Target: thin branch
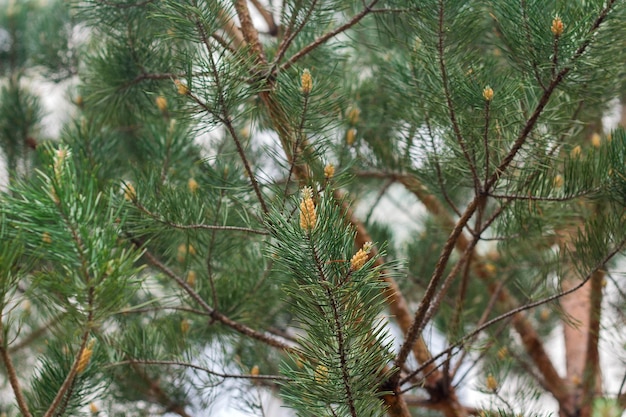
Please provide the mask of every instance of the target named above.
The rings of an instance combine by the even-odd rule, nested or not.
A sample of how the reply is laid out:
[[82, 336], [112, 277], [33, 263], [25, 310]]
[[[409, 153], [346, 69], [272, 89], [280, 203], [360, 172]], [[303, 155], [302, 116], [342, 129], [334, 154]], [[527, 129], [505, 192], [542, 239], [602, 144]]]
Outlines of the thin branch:
[[577, 60], [582, 56], [589, 46], [591, 42], [593, 33], [597, 31], [608, 15], [608, 14], [617, 0], [609, 0], [590, 29], [588, 36], [577, 49], [570, 60], [570, 64], [561, 69], [553, 79], [542, 95], [532, 114], [520, 132], [509, 152], [502, 161], [490, 178], [485, 187], [485, 191], [489, 191], [494, 184], [499, 180], [500, 176], [504, 173], [526, 141], [530, 133], [535, 127], [539, 118], [553, 93], [563, 80], [574, 67]]
[[[196, 291], [187, 284], [185, 280], [180, 277], [176, 274], [146, 249], [144, 254], [152, 264], [173, 280], [196, 302], [209, 314], [212, 319], [220, 322], [238, 332], [244, 335], [260, 341], [271, 346], [287, 351], [293, 351], [293, 348], [285, 343], [273, 337], [257, 331], [245, 325], [235, 321], [229, 318], [208, 305]], [[132, 241], [139, 247], [141, 246], [138, 241]]]
[[185, 225], [177, 223], [166, 221], [160, 220], [165, 224], [171, 227], [179, 229], [198, 229], [218, 231], [218, 230], [227, 231], [236, 231], [254, 234], [261, 235], [269, 235], [269, 232], [265, 230], [254, 229], [245, 227], [233, 226], [224, 226], [201, 224], [193, 224]]
[[142, 371], [138, 365], [131, 360], [129, 362], [132, 368], [147, 385], [147, 396], [156, 396], [156, 401], [164, 407], [167, 411], [175, 413], [182, 417], [191, 417], [185, 410], [183, 405], [179, 404], [177, 401], [170, 399], [170, 396], [163, 390], [159, 384], [159, 378], [154, 379], [150, 378], [146, 373]]
[[[246, 41], [242, 32], [237, 26], [232, 18], [226, 13], [224, 9], [220, 8], [218, 13], [218, 17], [222, 24], [222, 28], [225, 33], [229, 36], [232, 41], [235, 50], [240, 49], [246, 47]], [[220, 37], [219, 37], [214, 34], [212, 36], [219, 42]], [[234, 50], [229, 45], [228, 49], [232, 51]]]
[[51, 417], [56, 413], [58, 408], [66, 394], [72, 387], [75, 381], [75, 378], [77, 374], [79, 364], [86, 349], [90, 331], [90, 329], [86, 329], [83, 333], [80, 347], [76, 355], [73, 363], [63, 383], [59, 389], [55, 397], [43, 417]]
[[485, 120], [483, 138], [484, 150], [485, 156], [484, 179], [484, 183], [486, 183], [488, 179], [489, 175], [490, 153], [489, 143], [488, 138], [490, 119], [490, 108], [491, 100], [485, 100]]
[[527, 46], [529, 47], [533, 58], [531, 63], [535, 79], [542, 89], [542, 90], [546, 91], [546, 88], [541, 78], [536, 60], [535, 59], [535, 49], [533, 45], [529, 24], [528, 20], [528, 16], [526, 12], [526, 4], [525, 0], [521, 0], [520, 4], [522, 13], [522, 18], [524, 30], [526, 37]]
[[268, 26], [269, 35], [274, 36], [278, 35], [278, 27], [275, 22], [274, 17], [271, 11], [267, 10], [262, 3], [258, 0], [251, 0], [251, 2], [263, 18]]
[[53, 326], [61, 320], [64, 315], [63, 313], [51, 319], [46, 323], [37, 329], [33, 331], [27, 336], [23, 338], [20, 342], [16, 344], [11, 346], [8, 350], [8, 354], [14, 353], [18, 351], [27, 346], [43, 335]]
[[[58, 201], [57, 206], [58, 212], [62, 220], [70, 231], [80, 262], [79, 271], [83, 278], [86, 286], [88, 287], [87, 300], [87, 316], [85, 322], [85, 328], [82, 336], [81, 345], [76, 355], [71, 368], [44, 416], [45, 417], [51, 417], [57, 410], [66, 395], [68, 400], [75, 382], [75, 378], [78, 372], [78, 367], [85, 350], [87, 349], [87, 343], [91, 329], [94, 313], [93, 306], [95, 294], [94, 286], [91, 282], [92, 278], [89, 271], [89, 261], [86, 255], [87, 251], [82, 238], [76, 225], [72, 222], [71, 218], [66, 211], [67, 209], [63, 201]], [[57, 187], [57, 183], [53, 183], [53, 187]]]
[[298, 128], [296, 141], [293, 143], [293, 147], [291, 151], [293, 156], [290, 161], [289, 167], [289, 171], [285, 183], [285, 188], [283, 194], [283, 206], [285, 205], [288, 194], [288, 189], [290, 184], [291, 178], [294, 173], [294, 169], [297, 162], [298, 156], [298, 151], [304, 136], [303, 130], [306, 119], [306, 115], [308, 108], [310, 94], [306, 93], [303, 97], [303, 105], [302, 114], [300, 119], [300, 123]]
[[474, 237], [470, 243], [445, 279], [440, 289], [429, 304], [428, 308], [419, 328], [418, 329], [418, 333], [422, 332], [427, 324], [434, 315], [437, 312], [442, 301], [453, 281], [461, 269], [468, 263], [472, 256], [475, 247], [479, 240], [479, 237]]
[[[0, 338], [0, 355], [5, 366], [11, 387], [14, 394], [21, 413], [26, 417], [32, 417], [18, 379], [16, 370], [13, 364], [8, 351], [4, 337]], [[0, 335], [5, 333], [3, 327], [3, 323], [0, 316]]]
[[155, 365], [176, 366], [188, 368], [201, 371], [211, 375], [214, 375], [225, 379], [229, 378], [234, 379], [265, 380], [286, 381], [290, 381], [291, 379], [283, 376], [267, 375], [253, 375], [249, 374], [247, 375], [223, 373], [217, 372], [202, 366], [190, 363], [177, 361], [159, 360], [135, 359], [130, 359], [109, 364], [105, 367], [107, 368], [132, 364]]
[[[559, 299], [580, 289], [592, 278], [592, 276], [622, 250], [626, 244], [626, 238], [617, 244], [587, 275], [579, 284], [567, 290], [524, 305], [513, 309], [490, 320], [477, 327], [471, 332], [462, 337], [459, 341], [451, 345], [422, 365], [412, 373], [404, 378], [403, 381], [406, 381], [424, 370], [429, 365], [435, 362], [442, 357], [459, 348], [469, 340], [484, 330], [499, 322], [508, 318], [514, 318], [518, 315], [523, 312]], [[555, 393], [555, 397], [559, 398]]]
[[467, 147], [458, 123], [454, 104], [453, 103], [450, 89], [448, 75], [444, 57], [444, 35], [445, 31], [444, 24], [444, 0], [439, 0], [438, 15], [438, 43], [437, 48], [440, 73], [450, 121], [458, 143], [461, 148], [463, 155], [467, 162], [473, 179], [475, 191], [478, 194], [480, 190], [479, 180], [474, 163], [468, 152]]
[[437, 153], [436, 148], [434, 141], [434, 137], [430, 123], [429, 118], [427, 117], [425, 118], [426, 124], [429, 134], [430, 142], [434, 157], [435, 166], [439, 188], [444, 198], [444, 199], [457, 216], [461, 217], [461, 212], [456, 206], [450, 197], [445, 186], [444, 187], [444, 182], [441, 167]]
[[[497, 289], [491, 295], [487, 306], [481, 315], [477, 323], [477, 326], [480, 326], [486, 322], [489, 316], [493, 310], [496, 304], [502, 290], [506, 281], [503, 280], [498, 283]], [[469, 349], [464, 349], [464, 346], [462, 346], [463, 351], [462, 352], [460, 358], [459, 358], [455, 367], [451, 373], [451, 379], [454, 379], [464, 360], [465, 356], [469, 353]], [[467, 344], [472, 344], [474, 340], [470, 339]]]
[[[374, 0], [365, 6], [363, 10], [356, 15], [346, 23], [338, 28], [327, 33], [321, 36], [303, 48], [292, 56], [280, 67], [280, 71], [284, 71], [288, 69], [300, 59], [325, 42], [355, 25], [372, 11], [372, 8], [379, 0]], [[276, 73], [275, 69], [274, 73]]]
[[[448, 263], [449, 258], [457, 243], [458, 238], [484, 198], [484, 196], [477, 195], [469, 204], [465, 211], [452, 230], [443, 247], [441, 253], [429, 282], [428, 286], [415, 314], [411, 325], [406, 335], [405, 340], [395, 360], [396, 367], [401, 367], [407, 359], [413, 345], [416, 341], [420, 333], [421, 328], [428, 309], [435, 295], [436, 289]], [[395, 378], [400, 377], [397, 373]]]
[[[224, 98], [224, 91], [220, 81], [219, 71], [217, 69], [215, 61], [213, 57], [212, 48], [205, 30], [201, 23], [197, 21], [196, 26], [207, 51], [207, 53], [210, 63], [220, 108], [222, 115], [220, 119], [227, 129], [232, 138], [235, 143], [238, 153], [250, 180], [251, 184], [260, 203], [264, 213], [268, 213], [268, 208], [255, 176], [252, 170], [238, 135], [234, 127], [227, 107]], [[192, 94], [188, 93], [199, 104], [208, 112], [214, 114], [199, 98]], [[244, 3], [246, 12], [247, 10], [246, 0], [238, 0], [236, 4]], [[246, 36], [246, 30], [243, 35]], [[262, 55], [262, 50], [259, 51]], [[258, 37], [256, 41], [258, 44]]]
[[372, 204], [370, 209], [365, 217], [365, 224], [369, 224], [374, 211], [390, 187], [396, 181], [392, 178], [389, 178], [383, 185], [380, 189]]
[[574, 199], [587, 196], [599, 190], [599, 188], [590, 190], [586, 190], [576, 194], [568, 196], [560, 197], [548, 197], [529, 195], [500, 194], [488, 193], [489, 196], [497, 199], [516, 200], [542, 201], [547, 202], [563, 202], [570, 201]]
[[552, 78], [554, 78], [556, 74], [558, 63], [558, 55], [559, 47], [558, 49], [560, 35], [558, 37], [555, 33], [553, 44], [553, 52], [551, 64], [551, 74]]
[[[298, 27], [292, 32], [285, 33], [285, 35], [279, 46], [278, 51], [271, 67], [275, 68], [279, 63], [282, 59], [295, 38], [302, 30], [307, 23], [314, 10], [317, 5], [317, 0], [313, 0], [310, 4], [307, 11], [305, 16], [302, 20]], [[292, 19], [290, 23], [290, 29], [295, 21], [297, 13], [293, 13]]]

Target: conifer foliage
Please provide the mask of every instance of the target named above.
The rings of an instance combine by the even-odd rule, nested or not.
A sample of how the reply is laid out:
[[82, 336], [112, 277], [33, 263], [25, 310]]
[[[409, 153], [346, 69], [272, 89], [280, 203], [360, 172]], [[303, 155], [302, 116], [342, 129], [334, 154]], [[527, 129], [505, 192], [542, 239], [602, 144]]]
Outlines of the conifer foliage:
[[[0, 199], [0, 324], [1, 414], [6, 416], [145, 415], [208, 416], [230, 407], [250, 413], [313, 416], [443, 415], [447, 417], [542, 415], [558, 412], [561, 417], [620, 416], [626, 408], [623, 257], [626, 240], [626, 132], [608, 123], [605, 116], [626, 103], [626, 3], [622, 0], [548, 2], [541, 0], [231, 0], [0, 0], [0, 143], [3, 165]], [[56, 101], [72, 108], [57, 133], [47, 121], [50, 84], [66, 88]], [[562, 352], [550, 347], [558, 338]]]

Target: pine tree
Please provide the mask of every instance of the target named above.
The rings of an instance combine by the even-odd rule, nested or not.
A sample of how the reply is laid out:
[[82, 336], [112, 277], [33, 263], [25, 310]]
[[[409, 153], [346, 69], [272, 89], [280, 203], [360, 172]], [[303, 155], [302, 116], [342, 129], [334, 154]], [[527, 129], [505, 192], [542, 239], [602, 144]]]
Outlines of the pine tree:
[[[626, 132], [607, 129], [602, 117], [626, 97], [626, 3], [622, 0], [540, 1], [272, 0], [108, 0], [60, 1], [0, 1], [0, 143], [7, 172], [0, 200], [0, 352], [8, 399], [0, 408], [4, 415], [212, 415], [216, 399], [229, 393], [245, 411], [263, 413], [261, 393], [281, 400], [291, 414], [305, 416], [548, 415], [552, 410], [537, 398], [552, 398], [562, 417], [619, 416], [626, 407], [623, 324], [625, 303], [622, 255], [626, 241]], [[74, 113], [58, 136], [45, 131], [43, 98], [35, 87], [41, 79], [68, 84]], [[615, 368], [600, 369], [601, 343], [608, 345]], [[549, 344], [563, 340], [562, 359]], [[385, 200], [398, 203], [392, 213], [381, 208]]]

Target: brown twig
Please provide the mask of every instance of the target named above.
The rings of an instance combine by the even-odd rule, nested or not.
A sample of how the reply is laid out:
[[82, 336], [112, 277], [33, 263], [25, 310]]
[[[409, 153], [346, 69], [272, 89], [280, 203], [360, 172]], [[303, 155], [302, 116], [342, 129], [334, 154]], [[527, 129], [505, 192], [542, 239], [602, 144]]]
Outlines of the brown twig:
[[259, 40], [258, 32], [253, 23], [247, 4], [247, 0], [234, 0], [235, 9], [237, 13], [241, 26], [241, 31], [244, 38], [255, 56], [257, 63], [265, 67], [267, 63], [263, 48]]
[[[173, 280], [197, 303], [205, 310], [212, 319], [220, 322], [223, 324], [244, 335], [260, 341], [268, 345], [287, 351], [293, 351], [292, 347], [275, 338], [255, 330], [245, 325], [235, 321], [229, 318], [208, 305], [196, 291], [187, 284], [185, 280], [180, 277], [148, 251], [146, 249], [144, 254], [152, 264]], [[139, 247], [142, 245], [138, 242], [132, 241]]]
[[191, 363], [178, 361], [160, 360], [136, 359], [130, 359], [109, 364], [106, 368], [131, 364], [155, 365], [176, 366], [197, 370], [226, 379], [228, 378], [235, 379], [264, 380], [289, 381], [292, 379], [283, 376], [269, 375], [256, 375], [248, 374], [248, 375], [224, 373], [218, 372], [202, 366]]
[[[579, 284], [569, 289], [533, 302], [515, 308], [492, 319], [477, 327], [471, 332], [467, 334], [457, 342], [451, 345], [422, 365], [412, 373], [404, 377], [402, 381], [406, 381], [421, 372], [436, 361], [464, 344], [479, 333], [499, 322], [508, 318], [515, 318], [519, 316], [524, 317], [520, 313], [554, 301], [577, 291], [581, 288], [591, 279], [593, 275], [607, 263], [616, 255], [621, 252], [626, 244], [626, 239], [616, 244], [614, 248], [597, 264]], [[563, 400], [564, 397], [560, 397], [553, 393], [557, 400]]]
[[[18, 379], [16, 370], [10, 357], [5, 339], [0, 337], [0, 355], [5, 366], [10, 384], [21, 413], [26, 417], [32, 417]], [[5, 333], [3, 327], [3, 323], [0, 316], [0, 335]]]
[[475, 193], [477, 194], [481, 191], [478, 176], [474, 162], [468, 152], [466, 144], [458, 123], [454, 104], [452, 100], [446, 64], [445, 65], [444, 51], [445, 47], [444, 42], [445, 38], [444, 17], [444, 0], [439, 0], [438, 13], [438, 41], [437, 48], [439, 68], [449, 117], [455, 136], [470, 170], [474, 184]]
[[273, 14], [268, 10], [264, 6], [259, 0], [251, 0], [251, 2], [257, 10], [261, 15], [268, 26], [268, 31], [271, 36], [276, 36], [278, 33], [278, 27], [275, 22]]
[[160, 404], [169, 412], [175, 413], [182, 417], [191, 417], [185, 410], [184, 405], [180, 404], [176, 401], [172, 401], [167, 393], [163, 390], [159, 384], [159, 381], [151, 378], [144, 372], [140, 368], [134, 360], [129, 360], [130, 365], [140, 378], [144, 381], [147, 386], [147, 395], [153, 394], [158, 402]]
[[19, 343], [15, 344], [8, 348], [8, 353], [11, 354], [16, 352], [27, 346], [46, 333], [53, 326], [57, 323], [63, 318], [64, 314], [60, 314], [57, 316], [52, 318], [46, 323], [37, 329], [33, 331], [28, 335], [22, 339]]
[[284, 71], [288, 69], [300, 59], [333, 37], [345, 31], [356, 24], [371, 12], [373, 7], [379, 0], [374, 0], [366, 5], [363, 10], [351, 18], [350, 20], [340, 27], [325, 34], [316, 39], [289, 58], [285, 63], [280, 66], [280, 71]]

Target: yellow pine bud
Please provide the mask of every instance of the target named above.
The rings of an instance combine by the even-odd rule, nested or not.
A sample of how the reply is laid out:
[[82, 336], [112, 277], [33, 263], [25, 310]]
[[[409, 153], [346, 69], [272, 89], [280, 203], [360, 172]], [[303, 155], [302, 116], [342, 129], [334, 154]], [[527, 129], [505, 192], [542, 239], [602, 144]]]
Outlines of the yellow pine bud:
[[180, 324], [181, 332], [184, 334], [188, 333], [189, 329], [190, 329], [190, 325], [188, 321], [189, 320], [183, 319]]
[[594, 133], [591, 137], [591, 142], [593, 147], [598, 148], [601, 146], [601, 137], [598, 133]]
[[189, 87], [183, 83], [179, 80], [175, 80], [174, 83], [177, 89], [178, 94], [183, 95], [187, 95], [189, 92]]
[[185, 261], [187, 253], [188, 254], [193, 255], [197, 254], [195, 249], [192, 245], [180, 244], [177, 249], [177, 260], [181, 263]]
[[302, 190], [302, 200], [300, 204], [300, 225], [303, 230], [308, 231], [312, 230], [315, 227], [317, 218], [316, 217], [316, 212], [314, 203], [312, 199], [312, 189], [309, 187], [304, 187]]
[[355, 128], [351, 128], [347, 130], [346, 135], [346, 144], [350, 146], [353, 144], [356, 138], [356, 135], [357, 131]]
[[335, 168], [333, 164], [329, 164], [325, 166], [324, 170], [324, 174], [326, 179], [332, 179], [335, 173]]
[[580, 145], [578, 145], [571, 150], [570, 155], [572, 158], [576, 158], [580, 157], [582, 150]]
[[307, 95], [311, 92], [313, 84], [311, 75], [309, 70], [305, 69], [302, 74], [301, 77], [301, 92], [305, 95]]
[[92, 402], [91, 404], [90, 402], [89, 408], [91, 413], [94, 414], [98, 413], [99, 410], [96, 404]]
[[553, 180], [553, 185], [558, 188], [562, 187], [564, 181], [562, 175], [559, 174], [555, 176]]
[[93, 353], [93, 347], [95, 343], [95, 340], [91, 340], [82, 352], [80, 356], [76, 370], [79, 374], [83, 372], [87, 367], [90, 361], [91, 357]]
[[350, 269], [354, 271], [361, 269], [368, 259], [368, 254], [370, 253], [372, 246], [372, 242], [366, 242], [360, 250], [352, 257]]
[[489, 262], [484, 265], [484, 266], [485, 271], [490, 275], [494, 275], [497, 270], [496, 266], [492, 263]]
[[258, 376], [260, 372], [259, 369], [260, 368], [256, 365], [255, 365], [251, 368], [250, 375], [254, 376]]
[[361, 112], [359, 108], [357, 107], [353, 107], [349, 108], [347, 113], [347, 117], [349, 124], [353, 126], [357, 124], [359, 120], [360, 112]]
[[560, 17], [559, 18], [558, 16], [553, 19], [552, 23], [551, 30], [555, 37], [560, 37], [562, 34], [564, 30], [564, 25]]
[[199, 188], [199, 184], [197, 182], [194, 178], [190, 178], [188, 181], [188, 187], [191, 193], [195, 193], [198, 189]]
[[47, 244], [48, 244], [52, 243], [52, 239], [49, 233], [48, 232], [44, 232], [42, 235], [42, 241]]
[[155, 103], [157, 107], [161, 112], [165, 112], [167, 109], [167, 99], [163, 96], [157, 96], [155, 100]]
[[124, 183], [124, 196], [125, 200], [129, 201], [133, 202], [132, 201], [136, 200], [136, 191], [134, 187], [131, 183]]
[[498, 383], [495, 377], [491, 374], [490, 373], [487, 377], [486, 382], [486, 386], [488, 390], [492, 391], [496, 391], [496, 390], [498, 387]]
[[545, 322], [546, 321], [550, 318], [550, 312], [548, 309], [544, 308], [540, 310], [540, 319]]
[[329, 372], [327, 367], [321, 364], [319, 364], [316, 368], [314, 373], [314, 377], [316, 382], [321, 383], [326, 382], [328, 379], [328, 374]]
[[492, 100], [494, 96], [494, 92], [492, 88], [488, 86], [484, 88], [483, 92], [483, 96], [485, 100], [489, 102], [492, 101]]
[[56, 150], [54, 157], [54, 171], [57, 181], [59, 181], [62, 173], [64, 164], [67, 158], [70, 154], [69, 150], [65, 148], [60, 148]]
[[56, 192], [55, 188], [51, 186], [49, 191], [52, 199], [56, 205], [60, 204], [60, 200]]
[[75, 98], [75, 104], [80, 108], [82, 108], [84, 103], [83, 97], [81, 95], [77, 95]]
[[192, 270], [187, 273], [186, 283], [191, 287], [194, 287], [195, 285], [196, 279], [196, 275], [195, 271]]
[[498, 350], [497, 355], [498, 359], [502, 360], [506, 358], [508, 355], [508, 349], [507, 347], [503, 347]]

